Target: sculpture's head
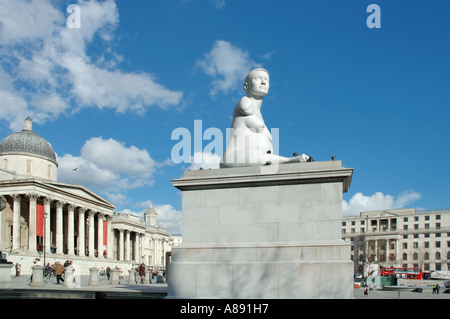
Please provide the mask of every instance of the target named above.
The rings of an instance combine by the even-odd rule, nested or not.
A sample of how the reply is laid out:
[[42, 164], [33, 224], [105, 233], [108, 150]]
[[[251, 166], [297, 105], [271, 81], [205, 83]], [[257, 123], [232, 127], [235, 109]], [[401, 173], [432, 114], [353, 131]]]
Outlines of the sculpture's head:
[[261, 68], [257, 68], [249, 72], [246, 77], [243, 87], [247, 94], [253, 96], [257, 97], [261, 97], [265, 96], [268, 92], [270, 84], [270, 79], [267, 70]]

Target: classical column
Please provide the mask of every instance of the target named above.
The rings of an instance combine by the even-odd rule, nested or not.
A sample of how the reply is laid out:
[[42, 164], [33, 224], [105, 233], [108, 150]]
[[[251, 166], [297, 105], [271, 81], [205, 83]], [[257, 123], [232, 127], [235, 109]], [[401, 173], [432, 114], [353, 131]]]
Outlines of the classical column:
[[97, 215], [97, 226], [98, 224], [97, 231], [97, 239], [98, 237], [97, 243], [97, 247], [98, 257], [102, 257], [104, 249], [103, 248], [103, 220], [104, 214], [99, 212]]
[[126, 242], [125, 246], [126, 245], [125, 249], [126, 253], [125, 258], [126, 261], [130, 260], [130, 254], [131, 256], [130, 251], [131, 253], [130, 248], [130, 230], [127, 230], [126, 233]]
[[44, 198], [44, 212], [48, 215], [44, 219], [44, 224], [45, 222], [44, 229], [44, 233], [45, 231], [44, 238], [45, 242], [44, 243], [44, 248], [47, 254], [48, 253], [50, 252], [50, 241], [51, 227], [50, 229], [51, 221], [51, 208], [50, 203], [51, 205], [51, 200], [48, 198]]
[[13, 208], [13, 241], [11, 251], [20, 249], [20, 223], [21, 201], [21, 196], [17, 194], [13, 194], [12, 196], [14, 201]]
[[56, 203], [56, 252], [62, 254], [63, 252], [63, 238], [64, 234], [63, 229], [63, 206], [62, 202], [58, 201]]
[[109, 258], [113, 258], [113, 233], [111, 228], [112, 226], [112, 217], [108, 215], [107, 217], [106, 215], [107, 221], [107, 257]]
[[78, 211], [78, 241], [77, 246], [78, 256], [85, 256], [85, 214], [85, 209], [83, 208], [79, 208]]
[[68, 235], [67, 241], [68, 249], [67, 254], [73, 256], [74, 254], [74, 206], [70, 204], [66, 207], [68, 207], [68, 232], [67, 237]]
[[28, 233], [28, 251], [35, 252], [37, 248], [37, 244], [36, 237], [37, 234], [36, 229], [36, 224], [37, 220], [36, 216], [37, 208], [36, 210], [37, 199], [37, 195], [35, 194], [26, 194], [29, 199], [29, 212]]
[[140, 263], [141, 262], [139, 250], [140, 242], [140, 233], [136, 233], [135, 235], [134, 250], [135, 261], [136, 263]]
[[124, 229], [120, 228], [122, 229], [119, 229], [119, 261], [125, 260], [124, 259]]
[[95, 247], [94, 242], [95, 244], [95, 240], [94, 217], [95, 213], [94, 211], [90, 211], [89, 214], [89, 236], [88, 255], [89, 257], [93, 257], [94, 255], [94, 251]]

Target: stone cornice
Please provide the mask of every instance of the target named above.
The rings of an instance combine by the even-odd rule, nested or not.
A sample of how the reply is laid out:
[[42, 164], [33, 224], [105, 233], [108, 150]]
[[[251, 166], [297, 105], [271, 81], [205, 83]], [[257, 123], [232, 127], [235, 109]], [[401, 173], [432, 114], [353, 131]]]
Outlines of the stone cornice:
[[329, 182], [343, 182], [343, 192], [347, 192], [350, 186], [353, 173], [353, 169], [349, 168], [342, 168], [341, 161], [328, 161], [326, 162], [316, 162], [283, 164], [276, 168], [276, 172], [272, 173], [269, 171], [274, 167], [250, 167], [228, 168], [209, 170], [186, 171], [183, 177], [179, 179], [171, 180], [172, 184], [177, 188], [184, 191], [208, 189], [234, 188], [239, 187], [255, 187], [277, 185], [305, 184]]

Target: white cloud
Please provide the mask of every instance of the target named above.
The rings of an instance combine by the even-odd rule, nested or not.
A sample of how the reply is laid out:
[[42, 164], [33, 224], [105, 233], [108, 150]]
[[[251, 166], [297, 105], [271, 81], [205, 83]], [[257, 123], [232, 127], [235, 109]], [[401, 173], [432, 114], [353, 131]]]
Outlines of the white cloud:
[[[97, 191], [108, 194], [108, 198], [118, 198], [116, 193], [129, 189], [152, 185], [154, 182], [152, 177], [158, 164], [154, 161], [145, 149], [139, 149], [134, 146], [127, 147], [124, 144], [113, 139], [105, 139], [98, 137], [87, 140], [82, 148], [80, 156], [74, 156], [70, 154], [66, 154], [58, 158], [58, 181], [84, 185], [87, 187], [93, 187]], [[119, 199], [123, 202], [123, 196]]]
[[238, 87], [242, 88], [244, 78], [251, 69], [261, 66], [253, 61], [249, 56], [248, 52], [244, 50], [234, 46], [229, 42], [222, 40], [218, 40], [214, 42], [211, 51], [205, 54], [203, 59], [197, 61], [196, 65], [204, 71], [205, 73], [213, 78], [212, 83], [212, 88], [210, 93], [213, 97], [219, 92], [227, 93], [228, 91], [237, 89]]
[[416, 192], [406, 191], [396, 197], [389, 195], [385, 195], [381, 192], [377, 192], [373, 195], [367, 196], [359, 192], [352, 196], [352, 197], [348, 202], [343, 199], [343, 216], [357, 216], [361, 212], [365, 211], [382, 210], [401, 208], [403, 208], [408, 205], [421, 198], [421, 194]]
[[157, 214], [157, 226], [164, 228], [172, 235], [181, 235], [182, 231], [182, 212], [176, 209], [169, 204], [156, 204], [149, 200], [142, 202], [137, 204], [137, 206], [144, 208], [138, 212], [134, 212], [128, 209], [121, 211], [124, 213], [130, 213], [139, 216], [143, 219], [145, 211], [150, 207], [152, 207], [156, 210]]
[[[81, 24], [81, 28], [67, 28], [66, 19], [71, 13], [65, 12], [65, 8], [57, 8], [55, 2], [50, 0], [0, 0], [0, 76], [0, 97], [8, 100], [0, 106], [0, 118], [10, 122], [10, 128], [14, 130], [21, 129], [23, 118], [30, 115], [38, 123], [57, 118], [64, 113], [73, 113], [84, 107], [110, 108], [118, 112], [132, 111], [142, 115], [151, 105], [163, 108], [179, 104], [183, 94], [179, 91], [173, 91], [158, 83], [153, 75], [143, 72], [137, 73], [121, 71], [117, 66], [123, 58], [112, 50], [112, 44], [119, 21], [119, 14], [114, 0], [96, 1], [79, 1]], [[86, 48], [93, 42], [102, 48], [102, 54], [96, 57]]]

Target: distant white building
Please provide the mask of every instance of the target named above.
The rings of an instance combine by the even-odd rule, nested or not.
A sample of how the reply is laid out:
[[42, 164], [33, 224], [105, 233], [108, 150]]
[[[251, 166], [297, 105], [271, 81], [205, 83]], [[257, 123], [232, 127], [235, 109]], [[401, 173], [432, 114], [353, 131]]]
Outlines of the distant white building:
[[58, 165], [55, 153], [50, 143], [33, 131], [31, 118], [26, 118], [23, 130], [5, 137], [0, 143], [0, 194], [2, 201], [0, 216], [0, 250], [7, 254], [8, 260], [21, 263], [24, 274], [29, 270], [33, 260], [37, 257], [46, 262], [77, 260], [84, 273], [89, 273], [88, 268], [95, 265], [99, 267], [116, 266], [126, 269], [134, 264], [143, 262], [149, 266], [163, 268], [166, 262], [166, 253], [171, 251], [175, 241], [166, 230], [157, 226], [157, 212], [152, 208], [148, 208], [142, 221], [135, 215], [117, 213], [113, 204], [83, 186], [57, 182]]
[[427, 272], [438, 270], [446, 271], [450, 269], [450, 210], [438, 210], [416, 211], [412, 209], [393, 209], [386, 210], [361, 212], [358, 217], [344, 217], [342, 223], [342, 238], [352, 243], [352, 259], [355, 265], [355, 272], [363, 272], [368, 265], [375, 264], [385, 266], [419, 268]]

